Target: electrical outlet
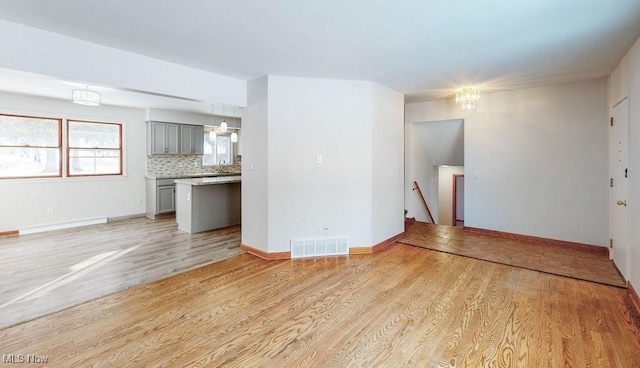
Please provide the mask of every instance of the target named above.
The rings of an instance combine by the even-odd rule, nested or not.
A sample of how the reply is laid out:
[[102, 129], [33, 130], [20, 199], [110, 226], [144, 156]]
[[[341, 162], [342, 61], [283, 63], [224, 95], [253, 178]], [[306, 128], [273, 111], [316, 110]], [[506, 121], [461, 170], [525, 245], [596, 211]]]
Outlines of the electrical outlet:
[[329, 232], [329, 227], [325, 225], [323, 228], [323, 234], [328, 234]]
[[322, 155], [317, 155], [316, 158], [316, 163], [318, 164], [322, 164], [323, 160], [323, 159]]
[[142, 199], [140, 198], [138, 198], [136, 202], [137, 204], [138, 205], [142, 205]]
[[318, 224], [316, 228], [317, 235], [318, 234], [322, 234], [323, 230], [323, 226], [319, 224]]
[[46, 208], [46, 212], [45, 210], [46, 215], [53, 215], [54, 213], [54, 209], [53, 207], [50, 207]]

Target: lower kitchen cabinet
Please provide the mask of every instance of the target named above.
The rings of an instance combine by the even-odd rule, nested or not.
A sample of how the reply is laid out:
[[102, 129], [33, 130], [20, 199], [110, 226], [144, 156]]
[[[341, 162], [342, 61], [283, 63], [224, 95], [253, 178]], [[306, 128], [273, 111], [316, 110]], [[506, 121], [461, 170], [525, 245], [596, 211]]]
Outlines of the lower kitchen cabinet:
[[147, 178], [146, 189], [147, 205], [147, 209], [146, 213], [147, 217], [154, 219], [158, 215], [167, 214], [175, 212], [175, 186], [173, 178], [167, 179], [157, 179]]
[[166, 213], [175, 212], [175, 185], [171, 185], [169, 186], [158, 186], [156, 190], [157, 196], [157, 214], [161, 214]]

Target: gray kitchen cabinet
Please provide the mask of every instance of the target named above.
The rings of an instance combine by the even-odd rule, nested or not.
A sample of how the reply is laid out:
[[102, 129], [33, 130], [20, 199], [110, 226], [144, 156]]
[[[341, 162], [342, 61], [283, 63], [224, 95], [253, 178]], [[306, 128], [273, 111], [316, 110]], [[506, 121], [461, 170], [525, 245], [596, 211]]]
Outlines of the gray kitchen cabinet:
[[180, 128], [181, 145], [180, 154], [203, 154], [204, 132], [204, 126], [188, 125], [181, 125]]
[[157, 215], [167, 214], [175, 212], [175, 187], [174, 178], [162, 179], [146, 178], [146, 192], [147, 202], [146, 216], [152, 219], [155, 219]]
[[180, 154], [180, 125], [171, 123], [157, 122], [148, 122], [148, 141], [147, 145], [148, 149], [148, 154]]
[[166, 213], [175, 212], [175, 186], [173, 183], [172, 185], [162, 186], [158, 186], [156, 191], [157, 195], [157, 214], [161, 214]]

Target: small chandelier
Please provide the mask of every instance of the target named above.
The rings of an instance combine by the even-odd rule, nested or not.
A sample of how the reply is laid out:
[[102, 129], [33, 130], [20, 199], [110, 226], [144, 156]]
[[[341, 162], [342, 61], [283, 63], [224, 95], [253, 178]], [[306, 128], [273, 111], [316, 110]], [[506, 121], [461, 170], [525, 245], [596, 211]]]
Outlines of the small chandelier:
[[460, 90], [456, 93], [456, 97], [455, 102], [461, 106], [463, 110], [470, 110], [474, 108], [476, 103], [480, 97], [478, 88], [468, 87], [469, 88], [464, 88]]
[[223, 132], [227, 132], [227, 130], [228, 126], [227, 126], [225, 114], [226, 110], [224, 104], [223, 106], [223, 119], [220, 125], [220, 130]]
[[238, 136], [236, 132], [235, 124], [235, 114], [236, 116], [235, 105], [233, 111], [233, 117], [234, 115], [233, 119], [232, 117], [234, 125], [233, 129], [234, 129], [232, 134], [231, 135], [231, 142], [236, 143], [238, 140]]
[[[216, 140], [215, 126], [213, 125], [212, 124], [209, 134], [209, 139], [211, 142], [215, 142]], [[214, 105], [212, 105], [213, 124], [216, 124], [215, 123], [215, 110]]]
[[72, 102], [83, 105], [92, 106], [99, 106], [101, 102], [101, 94], [97, 92], [89, 90], [87, 85], [85, 89], [74, 89], [72, 92]]

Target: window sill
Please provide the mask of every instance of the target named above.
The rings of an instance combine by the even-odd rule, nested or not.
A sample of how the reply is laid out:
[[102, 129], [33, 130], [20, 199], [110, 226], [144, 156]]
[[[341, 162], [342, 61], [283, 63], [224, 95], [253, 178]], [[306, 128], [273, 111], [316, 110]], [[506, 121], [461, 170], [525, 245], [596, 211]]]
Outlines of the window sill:
[[94, 181], [101, 181], [124, 180], [128, 178], [128, 175], [105, 175], [103, 176], [93, 176], [71, 177], [59, 177], [27, 178], [5, 179], [0, 179], [0, 185], [4, 184], [27, 183], [50, 183], [71, 182]]

